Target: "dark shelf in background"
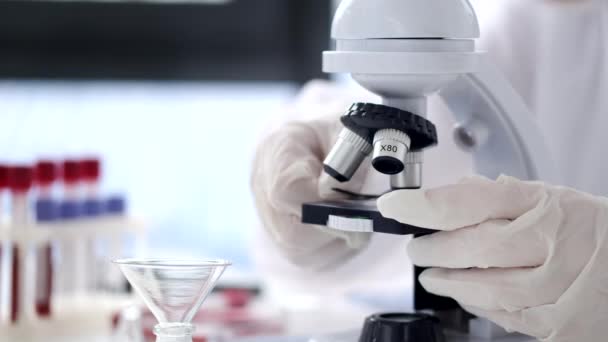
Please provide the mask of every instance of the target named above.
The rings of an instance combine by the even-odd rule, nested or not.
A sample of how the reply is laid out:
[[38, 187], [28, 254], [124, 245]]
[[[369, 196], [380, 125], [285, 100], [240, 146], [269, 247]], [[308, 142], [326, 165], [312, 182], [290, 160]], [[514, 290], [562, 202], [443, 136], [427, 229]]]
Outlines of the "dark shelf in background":
[[140, 2], [104, 2], [0, 1], [0, 78], [71, 79], [129, 79], [254, 81], [292, 81], [302, 83], [309, 79], [325, 77], [321, 71], [321, 51], [328, 47], [331, 15], [330, 0], [235, 0], [225, 5], [152, 3]]

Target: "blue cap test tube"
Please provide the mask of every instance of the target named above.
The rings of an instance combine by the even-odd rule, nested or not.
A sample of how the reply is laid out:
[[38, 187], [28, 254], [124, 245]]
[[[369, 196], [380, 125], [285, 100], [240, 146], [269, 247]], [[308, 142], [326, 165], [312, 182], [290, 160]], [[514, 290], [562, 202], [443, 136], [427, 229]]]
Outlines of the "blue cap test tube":
[[61, 220], [72, 220], [81, 217], [81, 206], [77, 201], [73, 200], [64, 200], [59, 203], [59, 216]]
[[[83, 259], [86, 252], [86, 245], [81, 242], [81, 238], [85, 235], [80, 233], [76, 230], [70, 231], [75, 235], [63, 240], [61, 251], [62, 279], [61, 286], [67, 295], [81, 296], [86, 293], [86, 278], [87, 266]], [[59, 202], [59, 216], [62, 222], [68, 223], [70, 221], [82, 218], [82, 208], [81, 203], [76, 200], [70, 199]]]
[[82, 209], [82, 213], [84, 217], [95, 218], [93, 217], [98, 217], [103, 214], [104, 210], [104, 208], [103, 204], [100, 200], [96, 199], [87, 199], [83, 201]]
[[112, 196], [107, 199], [105, 205], [105, 209], [107, 214], [114, 215], [121, 215], [125, 214], [126, 210], [126, 201], [124, 197], [122, 196]]
[[[113, 195], [105, 200], [105, 214], [111, 216], [121, 216], [126, 214], [126, 199], [122, 196]], [[125, 285], [122, 276], [117, 268], [112, 268], [108, 274], [107, 283], [105, 287], [111, 292], [119, 292], [123, 290]], [[110, 237], [109, 242], [108, 251], [110, 260], [123, 257], [124, 235], [115, 235]]]
[[59, 219], [59, 211], [58, 204], [55, 200], [49, 199], [37, 199], [35, 206], [35, 215], [37, 223], [46, 223], [55, 221]]
[[[92, 292], [97, 291], [103, 273], [97, 273], [104, 268], [102, 267], [98, 267], [97, 250], [97, 236], [91, 235], [83, 242], [87, 247], [86, 257], [85, 262], [88, 263], [90, 272], [87, 275], [86, 283], [88, 289]], [[102, 201], [96, 198], [87, 198], [82, 203], [82, 217], [89, 219], [93, 219], [101, 217], [104, 213], [104, 205]]]

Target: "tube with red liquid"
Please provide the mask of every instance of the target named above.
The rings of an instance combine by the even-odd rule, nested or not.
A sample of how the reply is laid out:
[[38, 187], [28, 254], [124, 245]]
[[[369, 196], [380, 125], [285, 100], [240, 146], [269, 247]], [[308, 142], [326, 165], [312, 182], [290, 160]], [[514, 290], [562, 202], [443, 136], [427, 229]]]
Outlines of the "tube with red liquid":
[[[35, 171], [35, 179], [38, 190], [38, 198], [35, 209], [36, 219], [37, 223], [48, 223], [57, 220], [58, 216], [58, 210], [56, 202], [52, 200], [52, 194], [53, 186], [58, 177], [57, 166], [53, 161], [45, 160], [41, 160], [36, 164]], [[50, 241], [36, 249], [36, 312], [39, 317], [49, 317], [51, 314], [51, 297], [53, 286], [53, 259], [52, 261], [53, 249]]]
[[0, 220], [3, 219], [4, 215], [5, 204], [3, 200], [3, 197], [4, 191], [8, 189], [8, 183], [9, 181], [8, 176], [9, 170], [8, 166], [4, 165], [0, 165]]
[[[14, 323], [18, 321], [24, 313], [34, 306], [34, 302], [30, 292], [26, 288], [27, 284], [26, 279], [29, 270], [26, 269], [26, 262], [27, 248], [13, 243], [12, 251], [11, 280], [11, 301], [10, 320]], [[33, 171], [31, 167], [27, 166], [11, 166], [9, 170], [8, 184], [11, 192], [11, 221], [12, 229], [23, 229], [29, 223], [28, 206], [28, 194], [31, 189], [33, 181]]]
[[[4, 323], [6, 320], [6, 315], [10, 309], [8, 299], [4, 294], [3, 288], [7, 283], [4, 278], [9, 274], [6, 271], [8, 265], [6, 261], [8, 258], [8, 249], [3, 241], [0, 241], [0, 323]], [[4, 211], [5, 209], [4, 194], [8, 187], [8, 167], [5, 165], [0, 165], [0, 222], [4, 220]]]

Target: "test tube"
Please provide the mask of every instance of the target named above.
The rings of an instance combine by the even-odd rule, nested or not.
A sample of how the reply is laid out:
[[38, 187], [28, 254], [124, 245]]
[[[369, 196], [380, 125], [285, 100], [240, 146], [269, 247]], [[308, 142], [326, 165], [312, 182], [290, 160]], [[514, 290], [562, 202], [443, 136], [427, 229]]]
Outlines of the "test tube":
[[[81, 278], [77, 273], [82, 271], [82, 267], [79, 264], [78, 256], [79, 252], [79, 246], [83, 247], [74, 236], [61, 241], [60, 253], [61, 255], [61, 268], [59, 285], [61, 293], [67, 295], [77, 295], [82, 294], [83, 286], [80, 280]], [[69, 221], [81, 217], [81, 208], [78, 202], [74, 200], [64, 200], [59, 203], [59, 219], [62, 221]]]
[[8, 166], [4, 165], [0, 165], [0, 221], [3, 220], [4, 216], [5, 204], [3, 199], [4, 191], [8, 189], [9, 175]]
[[61, 171], [61, 175], [63, 183], [64, 191], [64, 198], [71, 200], [77, 200], [80, 194], [79, 187], [82, 179], [81, 166], [78, 160], [68, 159], [62, 163]]
[[98, 197], [98, 192], [99, 182], [101, 174], [101, 161], [97, 158], [87, 158], [80, 160], [80, 168], [82, 181], [84, 184], [85, 198], [90, 199], [94, 199]]
[[[9, 269], [8, 260], [8, 249], [4, 241], [0, 240], [0, 323], [6, 322], [10, 307], [7, 294], [4, 289], [6, 289], [9, 280], [9, 276], [7, 270]], [[4, 194], [8, 187], [8, 167], [5, 165], [0, 165], [0, 222], [3, 222], [4, 218], [5, 205], [4, 198]]]
[[[99, 218], [102, 213], [103, 205], [98, 199], [99, 183], [101, 172], [101, 164], [100, 159], [93, 157], [80, 159], [80, 167], [85, 199], [83, 205], [83, 212], [84, 216], [90, 219]], [[97, 263], [97, 238], [94, 231], [85, 241], [86, 247], [87, 245], [85, 260], [88, 264], [88, 269], [91, 270], [88, 274], [88, 279], [86, 279], [88, 289], [92, 292], [96, 291], [97, 287], [97, 276], [96, 272], [100, 269]]]
[[[123, 216], [126, 212], [126, 201], [124, 197], [120, 196], [111, 196], [105, 200], [105, 214], [111, 216]], [[110, 292], [117, 293], [125, 290], [125, 283], [122, 275], [118, 268], [112, 267], [109, 271], [106, 278], [107, 283], [106, 287]], [[122, 257], [123, 240], [123, 236], [112, 235], [109, 239], [109, 249], [108, 251], [110, 260]]]
[[[32, 274], [26, 267], [27, 245], [19, 246], [16, 243], [12, 243], [11, 288], [11, 301], [10, 320], [14, 323], [18, 321], [22, 316], [24, 312], [27, 312], [34, 307], [34, 302], [33, 297], [28, 289], [27, 275]], [[11, 221], [12, 229], [23, 229], [29, 223], [28, 206], [28, 194], [31, 189], [33, 181], [33, 171], [30, 166], [11, 166], [9, 169], [9, 186], [11, 193]]]
[[[78, 236], [74, 236], [64, 240], [62, 246], [62, 266], [65, 266], [64, 278], [62, 282], [64, 290], [70, 294], [81, 295], [86, 287], [83, 280], [84, 274], [79, 272], [86, 271], [86, 266], [82, 266], [84, 257], [83, 253], [86, 253], [86, 247], [79, 241]], [[80, 195], [80, 188], [82, 177], [81, 163], [75, 159], [68, 159], [63, 161], [61, 168], [61, 176], [63, 183], [63, 190], [64, 200], [60, 205], [60, 216], [62, 220], [71, 220], [81, 217], [81, 209], [78, 202]]]
[[[51, 314], [51, 299], [53, 288], [54, 269], [53, 266], [53, 252], [51, 244], [49, 243], [37, 250], [36, 267], [37, 270], [36, 275], [36, 311], [39, 317], [49, 317]], [[37, 200], [35, 208], [37, 223], [48, 223], [56, 221], [59, 216], [57, 203], [53, 200], [49, 198], [43, 198]]]
[[57, 168], [56, 164], [52, 161], [48, 160], [41, 160], [36, 163], [35, 170], [35, 179], [37, 187], [38, 193], [38, 198], [43, 199], [51, 199], [52, 197], [53, 184], [57, 181], [58, 175]]
[[[40, 223], [47, 223], [56, 220], [58, 215], [57, 212], [56, 204], [52, 199], [53, 186], [58, 177], [57, 166], [52, 160], [41, 160], [36, 163], [35, 170], [35, 177], [38, 193], [38, 200], [36, 203], [36, 220]], [[48, 317], [51, 313], [50, 300], [53, 284], [53, 269], [52, 256], [53, 252], [51, 243], [50, 242], [36, 249], [36, 267], [37, 271], [36, 292], [36, 312], [41, 317]]]
[[[97, 272], [101, 269], [98, 264], [96, 250], [97, 248], [95, 236], [91, 235], [86, 241], [86, 262], [88, 265], [87, 269], [91, 271], [86, 274], [87, 278], [85, 280], [87, 289], [91, 292], [95, 292], [97, 289], [98, 276]], [[103, 213], [103, 205], [101, 201], [95, 198], [85, 199], [82, 208], [82, 216], [88, 219], [99, 219]]]

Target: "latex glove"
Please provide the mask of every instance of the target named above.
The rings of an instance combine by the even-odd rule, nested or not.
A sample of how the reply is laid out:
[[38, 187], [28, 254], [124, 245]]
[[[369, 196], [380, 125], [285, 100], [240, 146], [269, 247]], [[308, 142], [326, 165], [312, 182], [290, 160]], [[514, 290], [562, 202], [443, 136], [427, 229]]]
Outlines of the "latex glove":
[[349, 183], [341, 184], [323, 173], [323, 161], [336, 140], [342, 127], [339, 118], [352, 102], [344, 97], [334, 84], [316, 81], [306, 86], [292, 110], [309, 112], [317, 118], [288, 121], [274, 130], [259, 144], [253, 165], [251, 184], [256, 204], [263, 226], [286, 257], [293, 263], [303, 267], [316, 270], [329, 269], [348, 260], [367, 245], [371, 234], [343, 232], [327, 228], [301, 224], [301, 208], [303, 203], [344, 197], [331, 189], [337, 187], [354, 192], [359, 192], [363, 184], [369, 165], [363, 165]]
[[426, 290], [438, 295], [452, 297], [471, 313], [487, 318], [511, 331], [517, 331], [545, 341], [602, 341], [608, 336], [608, 249], [608, 200], [565, 188], [501, 177], [496, 182], [481, 178], [468, 179], [458, 184], [425, 191], [402, 191], [390, 193], [379, 200], [379, 209], [384, 216], [406, 223], [443, 231], [413, 240], [408, 248], [412, 261], [418, 266], [433, 267], [420, 275], [420, 281]]

